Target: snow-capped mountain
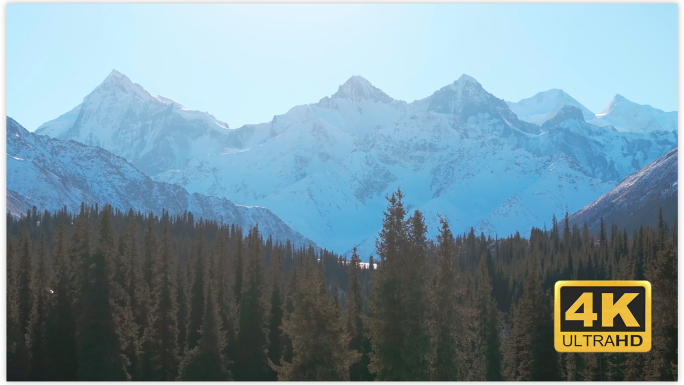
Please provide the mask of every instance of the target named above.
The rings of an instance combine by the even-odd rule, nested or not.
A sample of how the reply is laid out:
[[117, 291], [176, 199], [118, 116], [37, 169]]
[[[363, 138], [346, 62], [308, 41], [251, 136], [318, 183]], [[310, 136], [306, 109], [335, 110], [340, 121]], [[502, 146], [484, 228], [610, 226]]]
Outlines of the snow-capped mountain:
[[314, 245], [311, 241], [289, 227], [267, 208], [238, 206], [224, 198], [205, 196], [197, 193], [191, 194], [180, 186], [156, 182], [122, 158], [98, 147], [85, 145], [77, 142], [54, 139], [29, 132], [11, 118], [7, 117], [7, 209], [13, 216], [20, 216], [33, 206], [52, 211], [66, 207], [73, 211], [78, 211], [81, 204], [108, 203], [121, 210], [151, 211], [160, 216], [163, 208], [173, 215], [189, 211], [197, 218], [213, 219], [227, 223], [234, 223], [244, 228], [248, 228], [258, 223], [260, 229], [263, 233], [283, 242], [289, 239], [297, 246]]
[[548, 91], [541, 92], [529, 98], [523, 99], [516, 103], [506, 102], [512, 111], [523, 121], [541, 125], [556, 115], [561, 108], [567, 105], [579, 108], [582, 112], [584, 119], [590, 124], [601, 127], [613, 126], [619, 132], [649, 133], [656, 131], [676, 131], [678, 126], [678, 112], [665, 112], [647, 105], [640, 105], [630, 101], [618, 94], [613, 99], [605, 109], [599, 113], [594, 114], [580, 103], [562, 90], [553, 89]]
[[[676, 146], [678, 132], [620, 133], [609, 127], [601, 128], [586, 122], [583, 111], [574, 107], [562, 108], [541, 127], [519, 119], [504, 101], [489, 93], [472, 77], [464, 76], [423, 99], [409, 103], [395, 100], [359, 76], [352, 77], [333, 94], [313, 104], [298, 106], [266, 123], [219, 131], [225, 135], [221, 149], [209, 147], [190, 156], [182, 167], [172, 167], [154, 174], [155, 180], [179, 184], [192, 193], [221, 196], [240, 204], [268, 207], [291, 227], [321, 245], [338, 252], [345, 252], [358, 245], [364, 258], [374, 252], [374, 240], [380, 228], [386, 196], [400, 187], [404, 191], [407, 208], [425, 211], [431, 235], [437, 231], [437, 214], [446, 215], [455, 231], [475, 230], [502, 236], [540, 226], [554, 214], [558, 216], [580, 209], [611, 189], [622, 179]], [[151, 168], [143, 163], [141, 169]]]
[[678, 112], [667, 112], [654, 108], [649, 105], [641, 105], [630, 101], [618, 94], [617, 94], [606, 108], [601, 112], [596, 114], [597, 119], [612, 125], [619, 131], [646, 133], [656, 131], [676, 131], [678, 127]]
[[99, 86], [83, 99], [82, 103], [70, 111], [54, 120], [43, 124], [35, 132], [39, 134], [66, 140], [74, 140], [84, 144], [98, 146], [123, 157], [149, 175], [153, 176], [160, 172], [184, 167], [187, 160], [199, 154], [219, 151], [230, 144], [231, 137], [226, 134], [229, 125], [217, 120], [207, 113], [189, 110], [173, 100], [161, 96], [155, 97], [151, 95], [139, 85], [131, 82], [129, 78], [114, 69]]
[[567, 105], [576, 107], [581, 110], [585, 120], [589, 121], [595, 117], [595, 114], [562, 90], [558, 89], [552, 89], [547, 91], [541, 92], [529, 98], [523, 99], [516, 103], [510, 102], [506, 102], [509, 107], [521, 120], [539, 125], [543, 124], [550, 119], [554, 117], [561, 108]]
[[677, 215], [678, 181], [678, 149], [676, 148], [626, 178], [613, 189], [595, 201], [584, 208], [571, 215], [571, 222], [581, 226], [586, 222], [591, 232], [595, 233], [599, 231], [601, 218], [605, 220], [608, 230], [613, 222], [630, 232], [642, 225], [649, 225], [653, 227], [657, 226], [658, 212], [662, 207], [664, 219], [670, 224]]

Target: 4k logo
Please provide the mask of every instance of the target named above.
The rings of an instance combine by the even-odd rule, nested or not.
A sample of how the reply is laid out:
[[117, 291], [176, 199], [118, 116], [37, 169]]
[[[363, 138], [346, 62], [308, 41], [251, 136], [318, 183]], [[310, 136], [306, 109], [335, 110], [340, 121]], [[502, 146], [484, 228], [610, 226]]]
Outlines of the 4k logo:
[[554, 311], [554, 348], [559, 352], [647, 352], [651, 350], [651, 287], [648, 281], [558, 281], [555, 286]]

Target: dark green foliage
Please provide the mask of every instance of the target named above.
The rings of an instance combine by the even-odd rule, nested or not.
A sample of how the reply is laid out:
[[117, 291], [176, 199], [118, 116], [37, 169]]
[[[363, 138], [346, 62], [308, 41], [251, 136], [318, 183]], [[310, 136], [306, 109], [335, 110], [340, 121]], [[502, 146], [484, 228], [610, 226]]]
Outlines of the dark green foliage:
[[179, 351], [179, 356], [183, 356], [187, 351], [187, 334], [187, 323], [189, 311], [187, 288], [187, 273], [185, 268], [181, 266], [177, 269], [177, 282], [176, 301], [178, 305], [178, 310], [176, 314], [178, 333], [177, 343]]
[[53, 290], [48, 306], [46, 322], [45, 343], [47, 366], [47, 379], [58, 381], [77, 381], [78, 361], [76, 339], [76, 321], [72, 305], [72, 296], [68, 289], [68, 285], [71, 278], [71, 271], [67, 254], [66, 237], [66, 231], [64, 225], [60, 223], [54, 241], [54, 256], [53, 269], [55, 274], [50, 286]]
[[[586, 225], [577, 227], [566, 218], [548, 231], [533, 228], [526, 239], [518, 233], [500, 240], [470, 231], [454, 235], [444, 221], [435, 240], [427, 239], [422, 213], [414, 211], [408, 219], [399, 190], [390, 199], [378, 240], [378, 267], [362, 268], [355, 252], [349, 260], [326, 250], [303, 248], [262, 239], [256, 227], [244, 238], [240, 227], [202, 220], [196, 223], [192, 213], [157, 216], [82, 205], [80, 213], [28, 211], [22, 219], [7, 218], [7, 379], [12, 380], [42, 379], [53, 380], [224, 380], [228, 379], [259, 380], [287, 379], [416, 380], [445, 379], [472, 380], [677, 380], [677, 223], [668, 222], [669, 212], [652, 210], [654, 228], [641, 227], [627, 233], [620, 223], [605, 222], [593, 236]], [[647, 354], [557, 354], [553, 348], [552, 288], [557, 279], [649, 279], [653, 288], [653, 349]]]
[[82, 294], [83, 307], [79, 319], [82, 329], [79, 335], [79, 367], [78, 376], [80, 380], [98, 381], [107, 380], [114, 380], [123, 381], [130, 378], [125, 368], [126, 364], [121, 353], [121, 345], [117, 335], [113, 309], [110, 302], [109, 264], [115, 252], [114, 245], [114, 230], [111, 223], [111, 208], [107, 207], [103, 212], [99, 227], [99, 234], [97, 247], [92, 257], [83, 261], [86, 266], [85, 284]]
[[359, 358], [360, 354], [349, 348], [349, 336], [345, 330], [337, 300], [337, 290], [333, 291], [331, 296], [325, 286], [323, 275], [316, 263], [305, 256], [298, 267], [298, 274], [302, 279], [297, 285], [293, 300], [294, 310], [283, 324], [283, 329], [291, 338], [293, 349], [293, 358], [291, 363], [283, 362], [282, 366], [273, 366], [278, 372], [278, 379], [288, 381], [334, 381], [349, 380], [349, 366]]
[[203, 322], [200, 331], [201, 337], [196, 347], [187, 353], [180, 367], [179, 380], [212, 381], [224, 381], [232, 379], [229, 372], [228, 373], [226, 358], [223, 353], [225, 346], [225, 333], [221, 328], [220, 315], [218, 307], [215, 285], [211, 282], [208, 286], [207, 290], [206, 303]]
[[257, 226], [250, 231], [248, 238], [248, 254], [245, 262], [244, 281], [241, 298], [239, 304], [238, 332], [237, 337], [237, 355], [234, 365], [231, 370], [236, 381], [253, 380], [267, 380], [270, 372], [266, 350], [268, 344], [266, 324], [267, 320], [267, 307], [265, 295], [263, 242]]
[[176, 300], [177, 291], [175, 262], [168, 227], [164, 226], [160, 252], [156, 253], [156, 257], [152, 267], [153, 275], [151, 298], [152, 306], [146, 320], [147, 327], [143, 339], [144, 362], [143, 379], [155, 381], [170, 380], [175, 379], [179, 364], [178, 333], [177, 321], [178, 307]]
[[399, 191], [388, 198], [388, 207], [383, 219], [383, 228], [376, 243], [376, 247], [380, 258], [377, 270], [374, 275], [373, 288], [369, 303], [369, 328], [373, 351], [371, 358], [370, 370], [377, 375], [377, 380], [410, 380], [411, 373], [406, 372], [406, 363], [402, 355], [404, 348], [405, 334], [403, 326], [405, 312], [401, 287], [402, 281], [401, 272], [405, 271], [404, 256], [407, 250], [406, 227], [404, 219], [406, 214], [402, 201], [403, 195]]
[[[283, 311], [283, 299], [282, 293], [283, 289], [282, 266], [280, 256], [280, 252], [276, 249], [271, 257], [271, 291], [268, 341], [269, 339], [268, 352], [268, 358], [274, 365], [279, 366], [281, 363], [281, 359], [283, 352], [283, 342], [281, 326], [283, 321], [284, 312]], [[273, 372], [271, 380], [277, 379], [277, 373]]]
[[379, 380], [417, 380], [429, 378], [431, 346], [428, 324], [427, 285], [427, 250], [426, 227], [421, 213], [417, 211], [406, 222], [404, 218], [406, 214], [402, 201], [403, 194], [399, 190], [388, 198], [388, 210], [384, 213], [383, 228], [375, 245], [381, 260], [374, 277], [369, 309], [372, 317], [369, 321], [369, 327], [374, 353], [371, 357], [371, 371], [375, 373]]
[[678, 362], [678, 314], [677, 310], [678, 298], [678, 266], [676, 233], [677, 225], [675, 221], [673, 236], [666, 245], [664, 222], [660, 224], [657, 235], [663, 249], [658, 252], [656, 259], [652, 262], [647, 275], [648, 280], [652, 283], [652, 292], [660, 295], [653, 295], [652, 308], [652, 314], [657, 315], [652, 317], [652, 349], [647, 355], [644, 379], [652, 381], [677, 381], [677, 370], [674, 365]]
[[45, 352], [45, 332], [47, 309], [48, 296], [50, 293], [48, 286], [46, 259], [46, 246], [44, 233], [42, 233], [38, 247], [36, 260], [34, 262], [34, 274], [31, 283], [31, 293], [33, 306], [30, 313], [27, 339], [29, 346], [31, 357], [31, 364], [28, 379], [32, 381], [38, 381], [47, 380], [47, 358]]
[[513, 310], [511, 320], [512, 325], [505, 349], [505, 364], [506, 378], [510, 380], [530, 380], [537, 381], [541, 380], [550, 381], [560, 380], [560, 369], [557, 354], [553, 345], [553, 319], [549, 316], [552, 312], [552, 298], [548, 294], [543, 292], [540, 280], [537, 272], [532, 270], [525, 282], [523, 295], [518, 304]]
[[484, 380], [491, 381], [503, 381], [502, 370], [501, 337], [501, 330], [502, 324], [500, 312], [497, 308], [496, 300], [492, 296], [493, 289], [489, 272], [489, 266], [491, 258], [489, 251], [483, 255], [480, 266], [477, 273], [476, 288], [476, 301], [475, 305], [476, 317], [479, 321], [479, 327], [477, 333], [477, 345], [482, 352], [485, 363], [485, 373]]
[[348, 265], [349, 285], [346, 301], [347, 312], [346, 319], [347, 323], [346, 330], [350, 337], [349, 348], [361, 354], [359, 360], [350, 366], [350, 381], [372, 381], [375, 377], [368, 369], [370, 362], [370, 341], [367, 336], [366, 329], [364, 324], [362, 286], [360, 280], [360, 259], [354, 247], [351, 259]]
[[433, 301], [434, 305], [433, 311], [435, 355], [433, 367], [433, 379], [439, 381], [456, 381], [461, 379], [458, 372], [462, 372], [462, 360], [459, 353], [463, 346], [461, 339], [465, 338], [464, 326], [464, 317], [462, 313], [465, 307], [462, 300], [463, 290], [457, 286], [458, 279], [455, 266], [455, 258], [456, 252], [453, 236], [445, 219], [439, 219], [442, 226], [437, 237], [438, 245], [438, 260], [433, 289], [434, 293]]
[[190, 296], [190, 309], [187, 339], [188, 350], [192, 350], [198, 345], [200, 337], [199, 330], [201, 326], [204, 314], [205, 302], [205, 281], [204, 238], [204, 227], [201, 219], [197, 227], [197, 235], [195, 249], [194, 276]]
[[15, 243], [8, 239], [7, 250], [7, 380], [11, 381], [24, 380], [28, 379], [28, 372], [30, 365], [29, 359], [30, 359], [28, 348], [25, 340], [25, 330], [22, 319], [20, 308], [21, 301], [19, 295], [20, 289], [19, 284], [21, 277], [21, 265], [19, 262], [20, 254]]

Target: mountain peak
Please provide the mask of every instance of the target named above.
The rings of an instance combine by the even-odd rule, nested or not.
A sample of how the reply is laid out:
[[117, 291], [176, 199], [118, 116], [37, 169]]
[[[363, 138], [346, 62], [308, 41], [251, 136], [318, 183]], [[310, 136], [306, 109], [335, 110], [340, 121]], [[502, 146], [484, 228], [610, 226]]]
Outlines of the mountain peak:
[[121, 83], [126, 84], [133, 84], [129, 78], [125, 75], [115, 69], [113, 69], [109, 74], [104, 81], [105, 82]]
[[132, 82], [128, 77], [117, 70], [113, 69], [100, 85], [83, 100], [94, 98], [97, 100], [107, 95], [118, 94], [123, 94], [132, 95], [144, 101], [154, 100], [158, 102], [159, 100], [153, 96], [140, 85]]
[[553, 118], [545, 122], [542, 127], [547, 130], [567, 120], [572, 119], [581, 122], [585, 122], [584, 116], [582, 110], [577, 107], [569, 105], [565, 105], [559, 110]]
[[358, 75], [354, 75], [347, 80], [343, 85], [341, 85], [336, 93], [332, 95], [332, 99], [349, 99], [353, 101], [371, 100], [388, 103], [393, 101], [393, 99], [379, 89], [375, 87], [366, 79]]
[[369, 87], [369, 88], [373, 87], [371, 83], [366, 79], [359, 75], [352, 75], [342, 86], [342, 87], [355, 85], [359, 85], [365, 87]]
[[630, 103], [630, 101], [623, 96], [619, 94], [616, 94], [605, 109], [598, 114], [596, 115], [600, 117], [604, 116], [612, 111], [618, 103], [626, 103], [624, 102]]
[[474, 84], [479, 84], [476, 79], [466, 74], [463, 74], [453, 83], [458, 84], [469, 84], [467, 83]]
[[516, 103], [506, 102], [510, 108], [521, 120], [541, 126], [546, 122], [556, 116], [564, 106], [573, 106], [579, 108], [582, 112], [585, 120], [593, 119], [596, 115], [563, 90], [558, 88], [554, 88], [546, 91], [540, 92], [528, 98], [522, 99]]
[[629, 101], [625, 97], [619, 94], [616, 94], [613, 99], [613, 102], [618, 102]]

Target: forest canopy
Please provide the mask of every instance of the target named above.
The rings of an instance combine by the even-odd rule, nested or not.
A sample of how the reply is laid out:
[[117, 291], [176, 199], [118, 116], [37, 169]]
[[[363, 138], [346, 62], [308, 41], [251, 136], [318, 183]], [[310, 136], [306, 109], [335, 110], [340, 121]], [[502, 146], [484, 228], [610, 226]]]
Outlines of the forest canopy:
[[[175, 216], [113, 210], [110, 206], [81, 206], [80, 212], [38, 212], [35, 207], [19, 219], [7, 215], [7, 380], [423, 380], [677, 380], [677, 221], [666, 223], [660, 210], [656, 229], [643, 226], [628, 234], [620, 223], [602, 223], [598, 235], [569, 224], [568, 214], [559, 224], [554, 216], [551, 229], [532, 228], [528, 239], [517, 234], [497, 239], [474, 233], [454, 234], [446, 219], [441, 219], [438, 237], [429, 240], [422, 212], [406, 212], [400, 190], [390, 196], [376, 244], [377, 254], [364, 269], [355, 249], [350, 259], [323, 249], [296, 249], [289, 241], [283, 244], [262, 235], [257, 226], [249, 229], [194, 217], [190, 212]], [[553, 285], [560, 279], [647, 279], [653, 286], [653, 350], [644, 354], [558, 354], [553, 347]]]

